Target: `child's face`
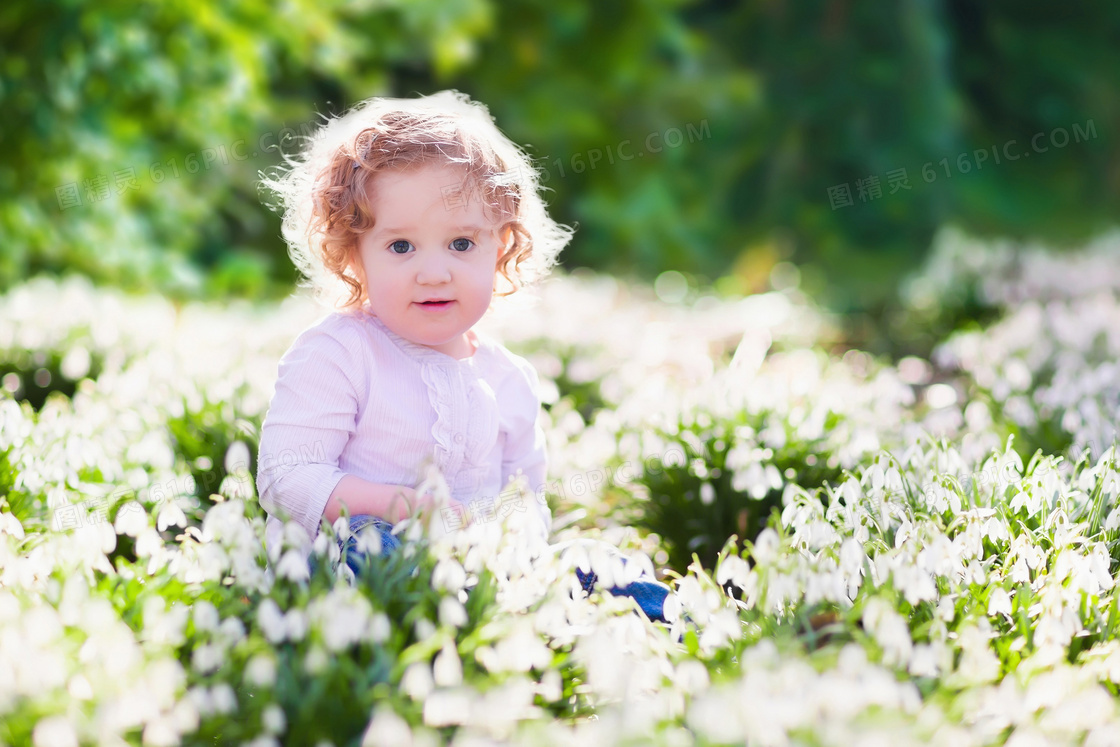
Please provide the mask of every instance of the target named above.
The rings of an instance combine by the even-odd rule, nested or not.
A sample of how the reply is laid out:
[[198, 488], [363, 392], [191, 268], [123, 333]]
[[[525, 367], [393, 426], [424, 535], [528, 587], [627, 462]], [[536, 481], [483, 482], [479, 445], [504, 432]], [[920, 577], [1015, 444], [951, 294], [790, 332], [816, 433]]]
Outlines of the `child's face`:
[[388, 172], [373, 176], [371, 209], [375, 225], [358, 239], [358, 261], [372, 311], [391, 331], [408, 340], [458, 358], [470, 356], [471, 347], [464, 334], [486, 313], [493, 295], [497, 262], [504, 249], [499, 233], [499, 225], [486, 214], [478, 194], [464, 187], [465, 171], [451, 166], [430, 164], [403, 171]]

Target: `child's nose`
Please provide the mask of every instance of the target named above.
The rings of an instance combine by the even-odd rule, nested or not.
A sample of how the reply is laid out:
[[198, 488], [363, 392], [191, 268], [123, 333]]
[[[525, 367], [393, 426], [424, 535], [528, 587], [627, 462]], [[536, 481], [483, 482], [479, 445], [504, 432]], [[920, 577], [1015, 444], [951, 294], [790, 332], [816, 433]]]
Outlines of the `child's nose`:
[[423, 284], [435, 284], [449, 282], [451, 279], [450, 264], [444, 252], [434, 251], [428, 251], [421, 254], [419, 266], [417, 272], [417, 282]]

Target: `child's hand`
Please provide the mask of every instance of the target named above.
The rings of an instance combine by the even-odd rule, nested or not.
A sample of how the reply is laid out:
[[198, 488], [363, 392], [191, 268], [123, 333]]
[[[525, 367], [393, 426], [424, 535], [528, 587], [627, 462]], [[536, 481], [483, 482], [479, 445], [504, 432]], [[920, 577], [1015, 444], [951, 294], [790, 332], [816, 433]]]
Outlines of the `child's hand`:
[[407, 518], [418, 518], [422, 520], [431, 514], [434, 504], [434, 499], [430, 492], [419, 493], [413, 488], [402, 486], [398, 486], [388, 508], [386, 519], [395, 524]]

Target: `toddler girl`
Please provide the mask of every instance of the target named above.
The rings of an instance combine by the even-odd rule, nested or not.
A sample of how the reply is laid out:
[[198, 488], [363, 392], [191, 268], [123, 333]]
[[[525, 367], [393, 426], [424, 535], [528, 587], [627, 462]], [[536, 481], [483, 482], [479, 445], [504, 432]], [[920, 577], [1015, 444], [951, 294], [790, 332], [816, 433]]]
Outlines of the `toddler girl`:
[[[453, 91], [415, 99], [371, 99], [321, 127], [303, 154], [276, 178], [263, 182], [281, 198], [283, 233], [295, 263], [319, 298], [332, 301], [336, 311], [298, 336], [280, 362], [276, 388], [262, 429], [257, 480], [260, 502], [266, 511], [269, 558], [277, 558], [287, 518], [303, 530], [302, 552], [306, 557], [324, 519], [332, 524], [347, 507], [353, 532], [372, 525], [382, 533], [384, 553], [398, 545], [390, 525], [430, 507], [430, 497], [415, 492], [425, 462], [433, 461], [447, 481], [453, 502], [466, 507], [480, 500], [493, 506], [510, 480], [521, 475], [537, 495], [546, 475], [545, 437], [538, 421], [537, 373], [527, 361], [473, 330], [497, 295], [506, 295], [546, 274], [572, 233], [547, 216], [534, 168], [524, 153], [498, 130], [484, 107]], [[543, 499], [519, 502], [516, 509], [529, 512], [527, 526], [547, 538], [551, 519]], [[667, 588], [650, 581], [647, 587], [611, 590], [646, 599], [647, 613], [658, 618]], [[581, 573], [585, 589], [595, 580]]]

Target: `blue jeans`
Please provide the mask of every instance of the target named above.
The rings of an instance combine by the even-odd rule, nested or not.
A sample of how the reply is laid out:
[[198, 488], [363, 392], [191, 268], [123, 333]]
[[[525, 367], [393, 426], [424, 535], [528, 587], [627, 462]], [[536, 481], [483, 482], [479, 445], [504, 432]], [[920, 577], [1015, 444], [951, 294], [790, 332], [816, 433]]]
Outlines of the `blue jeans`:
[[[360, 577], [365, 554], [357, 548], [357, 533], [373, 527], [379, 533], [381, 541], [381, 557], [391, 557], [400, 547], [400, 541], [392, 532], [392, 524], [380, 518], [362, 514], [350, 517], [350, 536], [345, 542], [339, 541], [346, 563], [356, 577]], [[653, 621], [667, 622], [664, 616], [664, 605], [670, 591], [668, 586], [645, 575], [628, 584], [609, 588], [608, 592], [615, 596], [627, 596], [635, 600], [644, 613]], [[583, 590], [590, 594], [596, 587], [597, 577], [592, 571], [585, 572], [578, 568], [574, 570]], [[312, 553], [309, 563], [313, 575], [316, 568], [316, 556]]]

